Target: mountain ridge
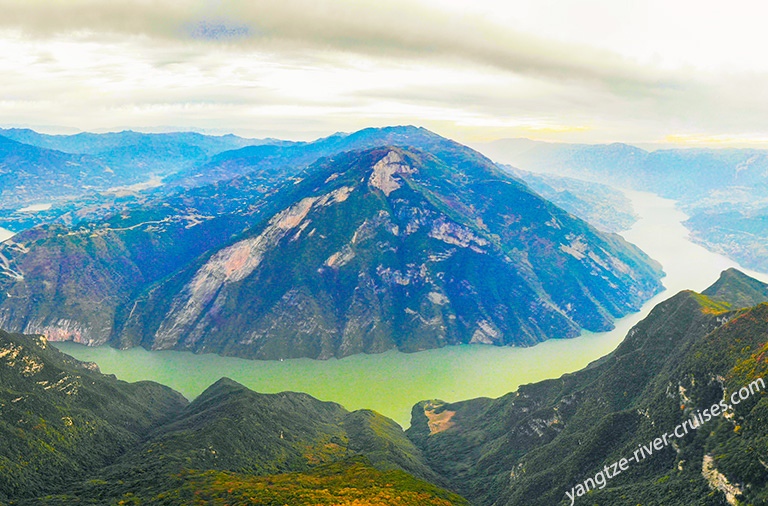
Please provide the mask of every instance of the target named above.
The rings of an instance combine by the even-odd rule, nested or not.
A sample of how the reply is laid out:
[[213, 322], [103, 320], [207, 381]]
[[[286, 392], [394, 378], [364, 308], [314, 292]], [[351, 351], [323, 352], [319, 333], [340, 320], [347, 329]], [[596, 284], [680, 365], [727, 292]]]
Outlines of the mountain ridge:
[[[617, 236], [601, 234], [533, 194], [523, 183], [504, 173], [481, 154], [420, 128], [399, 127], [362, 131], [354, 142], [372, 144], [389, 141], [412, 142], [422, 147], [387, 147], [392, 153], [408, 152], [427, 179], [398, 162], [385, 163], [371, 185], [365, 182], [377, 160], [361, 165], [358, 173], [345, 173], [359, 158], [382, 148], [337, 152], [316, 161], [307, 169], [283, 155], [298, 146], [264, 146], [278, 153], [275, 165], [237, 165], [235, 178], [186, 189], [99, 222], [79, 224], [74, 231], [60, 225], [42, 226], [18, 235], [0, 247], [8, 262], [0, 267], [9, 276], [1, 282], [12, 296], [0, 302], [0, 322], [8, 328], [91, 344], [109, 343], [122, 348], [139, 345], [149, 348], [175, 347], [182, 333], [187, 340], [181, 348], [251, 357], [284, 358], [290, 353], [319, 358], [398, 348], [411, 351], [467, 341], [530, 345], [551, 336], [572, 337], [580, 328], [609, 329], [612, 319], [633, 310], [659, 289], [659, 266]], [[222, 307], [190, 309], [189, 318], [207, 317], [193, 333], [177, 318], [195, 298], [178, 299], [200, 269], [221, 269], [239, 251], [243, 279], [227, 279], [225, 296], [205, 302], [219, 301]], [[503, 289], [487, 289], [481, 298], [471, 291], [499, 281], [481, 279], [481, 270], [490, 268], [519, 291], [502, 302]], [[424, 276], [449, 275], [455, 300], [465, 301], [453, 309], [446, 306], [451, 299], [443, 290], [425, 290]], [[274, 324], [278, 324], [268, 345], [231, 342], [238, 325], [249, 330], [254, 342]], [[271, 261], [273, 292], [258, 289], [246, 279]], [[292, 256], [290, 286], [280, 287], [276, 262]], [[445, 260], [453, 270], [421, 273], [421, 267]], [[305, 337], [310, 328], [297, 329], [301, 321], [312, 323], [322, 336], [314, 340]], [[418, 248], [428, 245], [438, 253], [433, 259], [419, 257]], [[447, 258], [458, 253], [470, 259], [470, 270]], [[417, 337], [405, 342], [395, 328], [406, 328]], [[348, 264], [359, 265], [363, 281], [355, 280]], [[304, 320], [288, 317], [288, 306], [307, 316]], [[505, 210], [502, 224], [488, 202]], [[273, 241], [285, 247], [286, 255], [275, 256]], [[354, 231], [365, 223], [366, 230], [353, 245]], [[468, 286], [457, 286], [466, 275], [475, 279]], [[301, 267], [309, 261], [324, 275]], [[225, 319], [210, 314], [211, 308], [229, 315]], [[181, 305], [173, 311], [165, 302], [175, 300]], [[200, 340], [209, 330], [220, 337]], [[237, 299], [245, 311], [231, 311]], [[350, 320], [349, 339], [341, 339]], [[335, 136], [332, 142], [342, 142], [350, 136]], [[341, 293], [341, 303], [329, 294]], [[346, 258], [357, 248], [356, 259]], [[252, 318], [241, 321], [249, 310]]]
[[[26, 336], [0, 331], [0, 429], [4, 445], [0, 445], [0, 500], [5, 504], [121, 504], [121, 500], [146, 504], [182, 504], [202, 494], [233, 496], [232, 481], [254, 496], [290, 504], [299, 496], [310, 503], [333, 494], [341, 502], [351, 494], [359, 500], [374, 500], [386, 493], [402, 495], [402, 505], [467, 505], [462, 498], [441, 488], [445, 482], [425, 465], [419, 450], [407, 439], [398, 424], [372, 411], [349, 412], [338, 404], [320, 401], [302, 393], [258, 394], [229, 379], [221, 378], [191, 403], [172, 390], [152, 382], [127, 383], [99, 373], [94, 364], [82, 363], [57, 351], [41, 336]], [[265, 485], [282, 483], [276, 490]]]
[[[767, 345], [765, 330], [768, 326], [768, 303], [734, 311], [722, 306], [743, 300], [738, 292], [718, 302], [691, 291], [683, 291], [656, 306], [645, 319], [636, 325], [614, 352], [583, 370], [558, 378], [520, 387], [518, 391], [496, 399], [480, 399], [455, 403], [423, 402], [414, 407], [411, 427], [407, 433], [437, 472], [459, 486], [457, 490], [476, 504], [499, 505], [571, 504], [566, 493], [607, 464], [629, 456], [641, 445], [672, 429], [695, 412], [718, 402], [768, 371], [762, 352]], [[591, 490], [587, 500], [576, 498], [576, 504], [648, 505], [727, 504], [721, 483], [736, 483], [747, 504], [761, 504], [765, 497], [765, 472], [756, 470], [758, 456], [751, 450], [767, 436], [759, 421], [768, 399], [763, 391], [755, 398], [738, 406], [733, 416], [712, 420], [709, 431], [699, 431], [674, 441], [672, 447], [633, 466], [600, 489]], [[719, 286], [740, 285], [732, 271], [722, 274]], [[429, 423], [440, 415], [451, 420], [447, 427]], [[706, 481], [713, 468], [725, 481]], [[707, 464], [713, 455], [723, 463]], [[747, 432], [741, 434], [739, 426], [750, 426]]]
[[[435, 250], [435, 241], [449, 246], [449, 256], [461, 252], [462, 258], [472, 264], [472, 255], [503, 255], [506, 262], [514, 262], [510, 248], [525, 248], [526, 238], [517, 245], [513, 230], [524, 229], [522, 225], [508, 229], [490, 214], [488, 203], [479, 208], [477, 200], [465, 200], [480, 188], [485, 192], [493, 191], [519, 201], [518, 210], [524, 217], [528, 207], [545, 217], [527, 217], [522, 220], [559, 220], [572, 226], [574, 219], [534, 195], [523, 185], [509, 178], [489, 163], [481, 170], [487, 170], [488, 182], [482, 182], [481, 172], [474, 176], [462, 176], [467, 182], [441, 182], [446, 168], [440, 160], [422, 152], [407, 152], [397, 148], [389, 147], [360, 152], [346, 153], [335, 159], [321, 159], [308, 177], [292, 188], [302, 196], [293, 200], [294, 205], [273, 216], [268, 223], [250, 234], [215, 254], [167, 288], [153, 289], [153, 298], [145, 305], [156, 308], [156, 313], [166, 313], [163, 321], [148, 330], [145, 325], [139, 324], [145, 334], [157, 333], [152, 348], [174, 347], [183, 333], [193, 343], [208, 332], [215, 332], [229, 321], [237, 321], [237, 334], [242, 335], [260, 318], [259, 313], [246, 317], [251, 299], [238, 303], [230, 299], [236, 292], [243, 292], [250, 276], [262, 276], [261, 270], [268, 269], [274, 255], [271, 251], [280, 245], [280, 268], [294, 273], [278, 279], [285, 287], [275, 294], [277, 302], [283, 293], [299, 298], [287, 324], [312, 322], [312, 332], [331, 332], [336, 318], [332, 313], [323, 313], [322, 305], [329, 304], [334, 307], [355, 307], [355, 302], [328, 302], [338, 295], [363, 289], [362, 285], [343, 287], [335, 284], [333, 289], [323, 287], [330, 282], [337, 283], [351, 274], [344, 274], [344, 267], [362, 260], [360, 275], [376, 283], [382, 289], [388, 284], [404, 286], [396, 290], [406, 291], [425, 283], [430, 287], [435, 283], [428, 280], [447, 275], [432, 271], [426, 256], [443, 255]], [[389, 244], [388, 248], [393, 248], [393, 265], [382, 264], [378, 254], [369, 260], [370, 254], [360, 250], [365, 241], [362, 237], [375, 233], [380, 244]], [[439, 289], [423, 293], [424, 302], [435, 308], [450, 304], [451, 296]], [[312, 344], [299, 344], [295, 342], [276, 352], [267, 352], [266, 358], [287, 358], [283, 353], [289, 349], [300, 350], [302, 346], [322, 346], [321, 350], [328, 350], [335, 338], [330, 338], [331, 342]], [[581, 322], [593, 328], [604, 328], [609, 314], [621, 314], [620, 306], [607, 305], [603, 317], [596, 314], [593, 323]], [[498, 333], [493, 326], [498, 324], [499, 320], [489, 319], [487, 324], [473, 330], [476, 339], [485, 339]], [[533, 297], [549, 299], [551, 290], [534, 284], [528, 289]], [[372, 337], [369, 351], [383, 351], [393, 346], [385, 341], [375, 341], [387, 336]], [[277, 283], [278, 278], [271, 277], [258, 282], [262, 295], [270, 292], [270, 283]], [[312, 263], [311, 270], [301, 274], [303, 267], [289, 259], [294, 255]], [[205, 307], [216, 308], [219, 324], [203, 323], [208, 318]], [[612, 238], [603, 244], [595, 252], [601, 255], [613, 248], [619, 248], [620, 241], [611, 246]], [[242, 320], [232, 320], [225, 315], [228, 307], [237, 307]], [[597, 235], [587, 227], [579, 226], [582, 233], [597, 240]], [[412, 256], [418, 252], [407, 244], [418, 241], [421, 260]], [[315, 251], [318, 245], [328, 241], [338, 245]], [[171, 293], [186, 294], [181, 300], [177, 294], [170, 309], [165, 301], [172, 300]], [[310, 332], [293, 328], [286, 334], [296, 335]], [[534, 261], [527, 276], [535, 276], [535, 270], [540, 269]], [[312, 356], [328, 357], [328, 351], [314, 351]], [[510, 283], [523, 287], [525, 282], [516, 274], [518, 280]], [[632, 302], [637, 305], [644, 297], [641, 291]], [[243, 356], [247, 351], [234, 347], [237, 356]], [[581, 257], [578, 252], [571, 253], [563, 246], [570, 256], [562, 258]], [[422, 215], [429, 218], [423, 223], [413, 218]], [[395, 336], [413, 333], [414, 330], [395, 332]], [[315, 281], [310, 281], [315, 275], [315, 269], [322, 275]], [[632, 250], [634, 255], [643, 258], [639, 250]], [[419, 314], [415, 306], [410, 308], [412, 314]], [[470, 342], [470, 337], [463, 337], [461, 342]], [[316, 233], [321, 239], [309, 240]], [[381, 317], [375, 316], [371, 322], [380, 321]], [[552, 253], [542, 252], [542, 259]], [[403, 255], [410, 260], [396, 260]], [[221, 279], [219, 271], [228, 273]], [[384, 307], [385, 316], [392, 311]], [[380, 265], [369, 265], [372, 259]], [[379, 296], [367, 299], [369, 304]], [[303, 314], [302, 318], [296, 319], [295, 314]], [[597, 262], [612, 261], [595, 258]], [[507, 269], [501, 263], [497, 269]], [[546, 234], [543, 228], [536, 233]], [[633, 258], [631, 265], [639, 265]], [[399, 318], [395, 312], [393, 323]], [[375, 302], [373, 307], [379, 307], [380, 302]], [[424, 227], [431, 230], [417, 231]], [[214, 278], [226, 280], [214, 282]], [[605, 291], [596, 297], [604, 297]], [[315, 188], [307, 193], [306, 188]], [[290, 283], [299, 283], [291, 288]], [[240, 269], [237, 273], [229, 269]], [[228, 275], [233, 281], [226, 281]], [[450, 325], [444, 320], [442, 325]], [[358, 160], [370, 160], [363, 163]], [[224, 348], [225, 353], [232, 352]]]

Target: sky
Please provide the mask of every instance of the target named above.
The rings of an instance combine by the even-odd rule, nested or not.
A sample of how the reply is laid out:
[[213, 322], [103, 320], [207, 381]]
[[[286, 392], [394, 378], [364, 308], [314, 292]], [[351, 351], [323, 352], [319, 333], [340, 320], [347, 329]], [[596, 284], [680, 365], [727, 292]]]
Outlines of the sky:
[[768, 4], [760, 0], [471, 0], [0, 0], [0, 127], [28, 127], [50, 133], [133, 130], [152, 131], [187, 130], [303, 140], [371, 126], [415, 124], [461, 141], [474, 143], [516, 137], [569, 142], [768, 147]]

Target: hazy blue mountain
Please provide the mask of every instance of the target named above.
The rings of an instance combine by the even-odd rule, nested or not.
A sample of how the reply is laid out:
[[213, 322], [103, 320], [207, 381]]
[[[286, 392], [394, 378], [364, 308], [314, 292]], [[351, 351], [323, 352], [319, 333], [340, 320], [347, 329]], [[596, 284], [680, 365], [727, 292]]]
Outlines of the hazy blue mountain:
[[29, 202], [63, 197], [82, 193], [85, 187], [109, 187], [123, 182], [126, 175], [111, 170], [100, 160], [88, 155], [75, 155], [48, 149], [44, 149], [14, 141], [0, 135], [0, 208], [12, 208], [21, 207]]
[[[716, 300], [687, 290], [658, 305], [644, 320], [636, 325], [614, 352], [576, 373], [526, 386], [499, 399], [478, 399], [450, 404], [439, 401], [424, 402], [414, 407], [409, 437], [422, 449], [430, 465], [476, 505], [570, 505], [566, 492], [620, 459], [633, 457], [635, 450], [665, 433], [672, 433], [678, 424], [722, 400], [729, 402], [731, 393], [768, 373], [768, 364], [764, 358], [768, 345], [768, 303], [740, 310], [745, 301], [752, 303], [768, 301], [768, 286], [730, 269], [708, 291]], [[765, 504], [768, 499], [768, 475], [764, 466], [768, 428], [764, 422], [768, 406], [768, 396], [763, 390], [737, 406], [733, 417], [716, 416], [699, 430], [692, 431], [610, 479], [604, 487], [575, 500], [575, 504], [616, 505], [726, 505], [725, 491], [736, 491], [741, 504]]]
[[690, 230], [692, 239], [697, 242], [712, 250], [737, 260], [741, 264], [762, 272], [768, 272], [768, 207], [759, 207], [755, 209], [737, 209], [721, 211], [710, 208], [701, 209], [685, 222], [686, 227]]
[[[2, 212], [0, 224], [15, 231], [19, 231], [39, 223], [50, 223], [68, 212], [89, 214], [88, 208], [98, 206], [116, 213], [122, 210], [120, 203], [115, 203], [115, 193], [104, 190], [147, 182], [152, 178], [158, 179], [181, 170], [204, 164], [215, 154], [245, 146], [270, 143], [283, 144], [285, 141], [246, 139], [232, 135], [212, 136], [189, 132], [158, 134], [148, 134], [129, 131], [102, 134], [84, 133], [73, 135], [47, 135], [24, 129], [0, 129], [0, 172], [6, 172], [0, 179], [0, 208]], [[54, 203], [54, 208], [46, 213], [13, 212], [26, 205], [34, 203]]]
[[[0, 303], [0, 322], [7, 328], [52, 334], [53, 338], [122, 346], [172, 347], [276, 359], [287, 355], [325, 357], [398, 348], [410, 351], [471, 341], [529, 345], [550, 337], [569, 337], [583, 328], [608, 329], [614, 318], [633, 310], [658, 289], [659, 267], [617, 236], [602, 234], [536, 195], [478, 153], [425, 130], [405, 127], [363, 131], [359, 135], [337, 136], [366, 144], [394, 140], [415, 142], [420, 148], [341, 153], [321, 160], [299, 174], [297, 166], [249, 171], [233, 179], [184, 190], [104, 220], [80, 224], [73, 229], [58, 225], [37, 227], [0, 246], [5, 261], [1, 283], [9, 296]], [[199, 321], [181, 324], [171, 331], [192, 279], [240, 247], [257, 245], [259, 265], [233, 283], [228, 279], [215, 306], [199, 308]], [[390, 152], [408, 162], [382, 163], [384, 172], [374, 176], [374, 167]], [[297, 329], [300, 320], [286, 316], [298, 310], [311, 325]], [[304, 217], [286, 219], [284, 229], [273, 225], [295, 211]], [[211, 339], [191, 338], [210, 333]], [[252, 341], [242, 337], [246, 327]]]
[[507, 165], [501, 167], [525, 182], [534, 191], [565, 210], [604, 231], [613, 232], [618, 232], [629, 229], [637, 220], [630, 200], [619, 190], [604, 184], [550, 174], [536, 173], [521, 170]]
[[525, 139], [506, 139], [482, 145], [480, 149], [496, 161], [511, 164], [520, 169], [564, 175], [626, 188], [649, 191], [677, 200], [691, 218], [686, 224], [695, 240], [713, 251], [722, 253], [753, 269], [765, 271], [768, 267], [768, 251], [765, 246], [768, 235], [768, 151], [751, 149], [673, 149], [648, 151], [622, 144], [600, 145], [582, 145], [538, 142]]
[[712, 192], [724, 191], [731, 187], [765, 188], [768, 183], [768, 151], [751, 149], [663, 149], [649, 152], [626, 144], [590, 145], [537, 142], [524, 139], [505, 139], [482, 145], [481, 150], [496, 161], [510, 164], [520, 169], [541, 172], [555, 173], [594, 180], [629, 188], [651, 191], [667, 197], [684, 201], [708, 196]]
[[27, 129], [0, 129], [0, 135], [26, 144], [73, 154], [83, 154], [100, 155], [133, 146], [140, 154], [142, 151], [179, 152], [184, 149], [197, 148], [197, 152], [201, 153], [205, 156], [212, 156], [222, 152], [253, 145], [285, 142], [274, 139], [249, 139], [230, 134], [219, 136], [202, 134], [193, 132], [147, 133], [127, 131], [108, 133], [91, 133], [87, 132], [70, 135], [53, 135], [43, 134]]

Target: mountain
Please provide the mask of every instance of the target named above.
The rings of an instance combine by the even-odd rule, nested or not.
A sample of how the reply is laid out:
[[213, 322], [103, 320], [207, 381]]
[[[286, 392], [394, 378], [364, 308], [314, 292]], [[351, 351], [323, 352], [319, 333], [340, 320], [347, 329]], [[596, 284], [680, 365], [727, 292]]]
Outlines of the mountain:
[[730, 268], [723, 272], [721, 276], [716, 283], [702, 292], [702, 294], [717, 302], [728, 304], [730, 308], [735, 309], [745, 308], [755, 306], [761, 303], [768, 301], [768, 286], [748, 276], [736, 269]]
[[[0, 333], [0, 501], [8, 505], [125, 504], [336, 504], [469, 505], [448, 486], [477, 505], [708, 505], [765, 504], [768, 500], [766, 461], [768, 398], [764, 378], [768, 372], [768, 296], [768, 287], [731, 269], [708, 292], [718, 299], [686, 290], [660, 304], [630, 331], [617, 350], [578, 372], [523, 387], [499, 399], [477, 399], [454, 403], [427, 400], [414, 406], [411, 428], [405, 432], [394, 422], [367, 409], [348, 413], [343, 407], [298, 393], [259, 394], [223, 377], [190, 403], [171, 390], [151, 382], [124, 383], [53, 349], [43, 337]], [[730, 404], [725, 416], [704, 410]], [[734, 310], [750, 297], [758, 305]], [[592, 489], [587, 495], [575, 492], [580, 484]]]
[[[455, 403], [428, 400], [414, 407], [409, 437], [423, 451], [428, 463], [476, 505], [566, 505], [588, 478], [593, 480], [586, 498], [578, 494], [573, 504], [618, 505], [718, 505], [737, 504], [766, 504], [768, 500], [768, 474], [765, 467], [768, 432], [764, 422], [768, 406], [763, 379], [768, 372], [765, 354], [768, 349], [768, 286], [730, 269], [707, 291], [713, 298], [686, 290], [658, 305], [644, 320], [636, 325], [614, 352], [576, 373], [530, 385], [498, 399], [479, 399]], [[709, 418], [701, 430], [679, 430], [680, 437], [672, 435], [679, 425], [721, 401], [734, 406], [727, 416], [707, 414], [695, 423]], [[753, 394], [736, 405], [731, 394], [751, 385]], [[611, 463], [635, 457], [639, 462], [624, 463], [627, 468], [617, 474]], [[663, 436], [666, 443], [653, 449], [649, 443]], [[744, 302], [760, 304], [739, 310]], [[645, 445], [644, 454], [635, 454]]]
[[594, 145], [537, 142], [525, 139], [503, 139], [478, 146], [482, 151], [497, 161], [513, 165], [520, 169], [559, 174], [590, 179], [634, 189], [650, 191], [669, 198], [686, 201], [698, 199], [711, 193], [731, 187], [765, 187], [768, 167], [768, 151], [751, 149], [668, 149], [648, 151], [622, 143]]
[[625, 144], [620, 143], [593, 145], [532, 141], [528, 139], [502, 139], [477, 146], [479, 150], [496, 161], [514, 166], [519, 169], [537, 172], [552, 173], [602, 182], [608, 182], [623, 187], [635, 188], [639, 186], [646, 187], [653, 183], [650, 176], [644, 168], [650, 155], [647, 151]]
[[[174, 173], [205, 164], [217, 154], [246, 146], [270, 144], [283, 145], [290, 142], [268, 139], [246, 139], [232, 135], [212, 136], [189, 132], [150, 134], [129, 131], [102, 134], [84, 133], [73, 135], [47, 135], [24, 129], [0, 129], [0, 215], [0, 226], [19, 232], [37, 225], [47, 223], [75, 223], [84, 219], [95, 219], [137, 207], [135, 201], [141, 194], [153, 193], [157, 199], [173, 191], [174, 187], [162, 184], [161, 179]], [[26, 209], [30, 204], [45, 204], [53, 207], [41, 211]]]
[[589, 145], [538, 142], [525, 139], [505, 139], [477, 146], [481, 151], [498, 161], [536, 172], [553, 173], [621, 187], [652, 192], [665, 197], [677, 200], [681, 208], [691, 217], [684, 224], [691, 232], [692, 239], [712, 251], [729, 256], [746, 267], [761, 271], [768, 269], [768, 250], [765, 246], [768, 235], [768, 151], [751, 149], [665, 149], [651, 152], [623, 144]]
[[71, 154], [90, 155], [97, 158], [115, 171], [140, 172], [146, 179], [151, 174], [162, 176], [205, 162], [212, 157], [220, 153], [249, 146], [275, 143], [279, 145], [285, 142], [272, 139], [247, 139], [233, 135], [213, 136], [190, 132], [159, 133], [155, 134], [127, 131], [99, 134], [86, 132], [72, 135], [50, 135], [42, 134], [26, 129], [0, 129], [0, 135], [18, 142], [50, 150], [55, 150]]
[[613, 318], [633, 310], [658, 289], [658, 269], [641, 252], [616, 236], [604, 235], [546, 201], [470, 151], [473, 160], [458, 161], [417, 150], [386, 148], [344, 153], [310, 167], [302, 181], [288, 189], [291, 203], [242, 237], [156, 287], [126, 321], [122, 335], [143, 341], [120, 341], [120, 346], [140, 344], [157, 349], [189, 349], [253, 358], [326, 357], [379, 352], [396, 347], [406, 352], [453, 344], [474, 343], [530, 345], [551, 337], [571, 337], [582, 329], [603, 330], [611, 327]]
[[0, 135], [0, 208], [20, 207], [29, 201], [51, 199], [76, 194], [82, 191], [82, 186], [105, 186], [114, 185], [121, 180], [121, 175], [115, 174], [101, 161], [88, 155], [74, 155], [19, 143]]
[[[370, 149], [383, 146], [414, 147], [448, 159], [468, 149], [459, 144], [435, 134], [424, 128], [408, 126], [394, 126], [379, 128], [368, 128], [352, 133], [338, 133], [312, 142], [280, 143], [258, 146], [251, 146], [222, 153], [212, 159], [209, 163], [193, 167], [169, 178], [169, 182], [186, 187], [191, 187], [218, 181], [228, 180], [245, 174], [257, 172], [262, 173], [295, 175], [319, 159], [344, 152]], [[457, 156], [453, 161], [460, 161], [465, 157]]]
[[129, 384], [99, 373], [95, 364], [80, 362], [57, 351], [41, 336], [26, 336], [0, 331], [0, 450], [0, 502], [16, 497], [41, 495], [59, 487], [76, 477], [96, 472], [143, 439], [146, 432], [172, 418], [186, 406], [187, 402], [181, 395], [164, 386], [149, 382]]
[[751, 194], [747, 197], [751, 202], [741, 203], [716, 204], [696, 210], [691, 218], [684, 223], [691, 232], [691, 239], [711, 250], [734, 259], [742, 265], [764, 272], [768, 271], [768, 206], [758, 201], [765, 193], [753, 199]]
[[501, 167], [523, 181], [533, 190], [540, 195], [563, 209], [587, 222], [601, 230], [611, 232], [619, 232], [629, 229], [637, 220], [631, 202], [622, 192], [604, 184], [549, 174], [527, 172], [507, 165]]
[[18, 142], [42, 148], [60, 151], [72, 154], [83, 154], [98, 155], [132, 147], [141, 147], [140, 152], [151, 148], [155, 151], [179, 151], [185, 147], [194, 147], [206, 156], [212, 156], [222, 152], [253, 145], [285, 142], [273, 139], [247, 139], [230, 134], [220, 136], [206, 135], [193, 132], [147, 133], [127, 131], [97, 134], [86, 132], [70, 135], [54, 135], [42, 134], [29, 129], [13, 129], [0, 129], [0, 135]]
[[300, 164], [248, 171], [232, 179], [186, 189], [108, 219], [71, 228], [45, 225], [21, 234], [0, 246], [2, 286], [10, 296], [0, 302], [0, 323], [7, 328], [92, 344], [110, 343], [120, 347], [171, 348], [265, 358], [300, 356], [323, 358], [398, 348], [409, 351], [469, 342], [530, 345], [550, 337], [571, 337], [584, 328], [600, 331], [611, 327], [613, 318], [632, 312], [660, 288], [658, 265], [617, 236], [599, 232], [543, 199], [475, 151], [422, 129], [408, 127], [371, 130], [332, 139], [343, 150], [349, 143], [410, 142], [420, 147], [390, 147], [338, 152], [299, 171]]
[[466, 500], [437, 486], [444, 482], [425, 463], [422, 456], [396, 423], [372, 411], [349, 412], [340, 406], [297, 393], [258, 394], [224, 377], [190, 403], [171, 389], [149, 382], [129, 384], [99, 373], [94, 364], [79, 362], [50, 347], [44, 337], [0, 333], [0, 434], [0, 500], [5, 504], [183, 504], [196, 499], [240, 504], [258, 499], [257, 504], [339, 504], [466, 505]]

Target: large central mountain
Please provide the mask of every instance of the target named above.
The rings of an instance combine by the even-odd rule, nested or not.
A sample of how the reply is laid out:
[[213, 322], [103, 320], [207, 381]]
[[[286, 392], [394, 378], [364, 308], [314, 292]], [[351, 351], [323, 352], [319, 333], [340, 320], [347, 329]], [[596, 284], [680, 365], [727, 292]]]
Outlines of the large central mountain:
[[[187, 189], [131, 212], [72, 230], [57, 226], [41, 227], [19, 235], [0, 249], [7, 298], [0, 303], [0, 323], [11, 330], [44, 333], [58, 339], [74, 339], [84, 343], [212, 352], [251, 358], [328, 357], [397, 349], [412, 351], [470, 342], [503, 345], [531, 345], [549, 338], [573, 337], [583, 328], [596, 331], [610, 329], [614, 319], [634, 310], [659, 290], [660, 266], [615, 234], [603, 234], [539, 196], [478, 153], [420, 128], [370, 130], [308, 144], [264, 148], [271, 154], [261, 159], [251, 147], [218, 156], [222, 171], [201, 168], [201, 172], [234, 177]], [[325, 155], [306, 168], [306, 161], [319, 153]]]
[[461, 170], [426, 152], [389, 147], [345, 154], [319, 162], [293, 190], [290, 204], [251, 232], [152, 290], [147, 303], [126, 322], [122, 335], [144, 336], [143, 343], [156, 349], [186, 348], [259, 358], [307, 356], [319, 358], [397, 349], [415, 351], [451, 344], [476, 343], [529, 345], [551, 337], [572, 337], [583, 327], [599, 331], [609, 328], [613, 318], [635, 309], [657, 289], [654, 270], [642, 253], [614, 236], [604, 236], [531, 192], [524, 185], [505, 177], [490, 164], [471, 164]]

